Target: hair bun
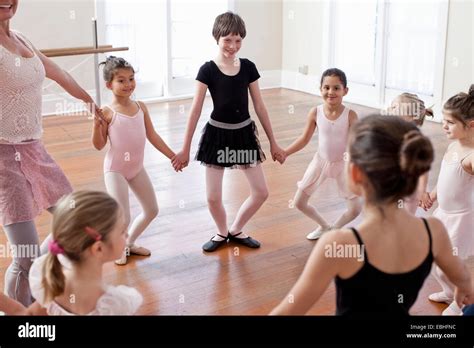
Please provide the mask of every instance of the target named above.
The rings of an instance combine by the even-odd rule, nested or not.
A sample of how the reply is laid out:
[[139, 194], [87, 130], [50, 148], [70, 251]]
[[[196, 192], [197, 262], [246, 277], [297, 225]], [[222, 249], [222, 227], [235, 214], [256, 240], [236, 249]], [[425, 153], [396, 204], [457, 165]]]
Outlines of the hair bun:
[[413, 130], [405, 133], [400, 150], [400, 167], [403, 175], [413, 177], [418, 177], [429, 170], [434, 157], [433, 148], [430, 140], [417, 130]]
[[469, 91], [468, 93], [471, 98], [474, 98], [474, 84], [471, 84], [470, 89], [469, 87]]

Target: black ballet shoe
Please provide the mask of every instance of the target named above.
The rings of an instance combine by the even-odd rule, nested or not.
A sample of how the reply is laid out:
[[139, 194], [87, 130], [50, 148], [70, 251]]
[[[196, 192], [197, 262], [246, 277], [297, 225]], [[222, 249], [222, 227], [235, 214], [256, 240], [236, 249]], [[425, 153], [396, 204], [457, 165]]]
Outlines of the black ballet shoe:
[[238, 235], [242, 234], [242, 232], [236, 233], [238, 234], [232, 235], [229, 231], [228, 239], [229, 237], [229, 241], [232, 241], [236, 243], [241, 244], [250, 248], [259, 248], [261, 244], [256, 240], [252, 238], [249, 236], [245, 238], [237, 238]]
[[202, 247], [203, 250], [207, 252], [212, 252], [218, 249], [219, 247], [228, 242], [228, 237], [223, 236], [219, 234], [216, 235], [224, 239], [220, 241], [214, 241], [211, 237], [211, 240], [205, 243]]

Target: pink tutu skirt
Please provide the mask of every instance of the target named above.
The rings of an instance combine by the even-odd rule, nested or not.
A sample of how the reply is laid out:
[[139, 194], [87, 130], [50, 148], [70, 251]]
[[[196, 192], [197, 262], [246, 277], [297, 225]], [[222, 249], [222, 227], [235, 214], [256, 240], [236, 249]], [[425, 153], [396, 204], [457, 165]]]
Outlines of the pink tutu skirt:
[[470, 209], [462, 211], [448, 212], [438, 207], [434, 212], [433, 216], [441, 220], [444, 224], [446, 228], [452, 244], [454, 254], [464, 260], [473, 255], [474, 255], [474, 211]]
[[61, 197], [72, 192], [72, 187], [60, 168], [47, 152], [40, 140], [16, 144], [0, 144], [0, 225], [4, 226], [16, 223], [34, 220], [44, 210], [54, 206]]

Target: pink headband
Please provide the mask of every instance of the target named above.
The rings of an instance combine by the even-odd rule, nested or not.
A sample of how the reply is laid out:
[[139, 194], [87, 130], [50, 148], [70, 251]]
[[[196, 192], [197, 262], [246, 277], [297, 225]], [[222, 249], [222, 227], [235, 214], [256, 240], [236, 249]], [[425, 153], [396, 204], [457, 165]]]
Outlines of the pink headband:
[[59, 245], [57, 241], [54, 240], [50, 240], [48, 244], [48, 250], [54, 255], [59, 255], [64, 253], [64, 249]]

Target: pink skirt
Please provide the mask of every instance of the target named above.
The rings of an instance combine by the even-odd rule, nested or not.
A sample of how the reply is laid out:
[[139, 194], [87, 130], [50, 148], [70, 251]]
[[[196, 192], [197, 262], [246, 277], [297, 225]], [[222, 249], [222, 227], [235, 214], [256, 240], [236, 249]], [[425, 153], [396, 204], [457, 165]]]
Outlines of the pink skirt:
[[17, 144], [0, 144], [0, 225], [6, 226], [10, 224], [34, 220], [44, 210], [54, 206], [61, 197], [72, 192], [72, 188], [68, 180], [60, 168], [47, 152], [40, 140], [35, 140], [30, 142]]

